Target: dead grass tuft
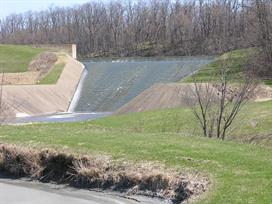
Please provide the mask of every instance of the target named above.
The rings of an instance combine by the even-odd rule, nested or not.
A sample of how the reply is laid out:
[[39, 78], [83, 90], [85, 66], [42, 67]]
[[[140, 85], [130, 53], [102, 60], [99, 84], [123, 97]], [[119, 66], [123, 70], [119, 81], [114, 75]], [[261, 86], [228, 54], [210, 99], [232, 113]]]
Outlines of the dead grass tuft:
[[58, 152], [47, 149], [38, 153], [38, 162], [42, 169], [41, 174], [41, 180], [44, 181], [56, 181], [61, 182], [66, 179], [67, 179], [69, 175], [68, 173], [71, 172], [71, 169], [73, 165], [73, 161], [75, 160], [74, 156], [63, 153], [58, 153]]
[[36, 154], [30, 150], [28, 150], [21, 148], [13, 146], [10, 146], [0, 145], [0, 169], [11, 174], [15, 176], [36, 176], [38, 171], [39, 171], [39, 167], [38, 162], [37, 164], [38, 159]]
[[40, 72], [40, 76], [41, 76], [47, 73], [53, 65], [57, 62], [58, 58], [56, 54], [51, 52], [44, 52], [40, 54], [30, 63], [29, 68], [30, 71]]
[[10, 145], [1, 144], [0, 147], [0, 170], [4, 171], [15, 176], [26, 176], [46, 182], [52, 181], [70, 184], [75, 187], [84, 188], [106, 189], [131, 194], [142, 195], [161, 198], [170, 200], [174, 203], [182, 203], [198, 197], [207, 190], [209, 183], [208, 179], [198, 174], [182, 173], [168, 169], [160, 165], [146, 162], [140, 164], [124, 161], [113, 161], [110, 157], [100, 156], [91, 157], [89, 156], [80, 157], [47, 149], [41, 151], [31, 150]]

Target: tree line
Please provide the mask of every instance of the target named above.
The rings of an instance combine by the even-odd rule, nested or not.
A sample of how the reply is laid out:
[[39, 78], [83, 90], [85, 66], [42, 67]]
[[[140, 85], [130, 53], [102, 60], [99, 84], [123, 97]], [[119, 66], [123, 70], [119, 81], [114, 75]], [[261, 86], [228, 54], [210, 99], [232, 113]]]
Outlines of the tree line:
[[0, 43], [28, 44], [35, 43], [39, 44], [44, 43], [50, 44], [77, 43], [81, 56], [98, 55], [113, 55], [120, 56], [143, 55], [183, 55], [216, 54], [233, 49], [256, 46], [263, 46], [267, 53], [267, 57], [272, 59], [272, 0], [173, 0], [125, 0], [123, 1], [111, 1], [107, 3], [100, 1], [94, 1], [74, 7], [53, 7], [40, 12], [28, 12], [21, 14], [16, 14], [10, 15], [0, 20]]

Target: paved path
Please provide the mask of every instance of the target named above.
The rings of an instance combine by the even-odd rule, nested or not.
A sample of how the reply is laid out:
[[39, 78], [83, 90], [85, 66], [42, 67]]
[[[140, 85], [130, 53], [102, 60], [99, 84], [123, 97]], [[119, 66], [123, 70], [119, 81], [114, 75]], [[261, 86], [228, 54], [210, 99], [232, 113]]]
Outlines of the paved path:
[[27, 182], [19, 180], [14, 180], [0, 179], [0, 204], [138, 204], [161, 204], [166, 203], [159, 200], [156, 200], [144, 197], [134, 197], [126, 198], [116, 194], [110, 193], [94, 192], [92, 191], [75, 189], [56, 185]]
[[44, 191], [26, 188], [27, 187], [22, 187], [6, 184], [0, 183], [0, 203], [3, 204], [29, 203], [28, 204], [34, 203], [45, 204], [55, 203], [76, 204], [96, 204], [97, 202], [91, 202], [79, 198], [67, 197], [60, 195]]

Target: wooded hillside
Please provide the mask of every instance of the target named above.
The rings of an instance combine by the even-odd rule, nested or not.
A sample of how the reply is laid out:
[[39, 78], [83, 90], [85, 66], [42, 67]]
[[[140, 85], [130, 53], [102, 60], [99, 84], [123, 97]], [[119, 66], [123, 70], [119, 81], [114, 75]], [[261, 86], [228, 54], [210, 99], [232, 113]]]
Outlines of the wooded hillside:
[[166, 0], [154, 0], [142, 1], [127, 0], [123, 1], [110, 1], [108, 4], [101, 1], [94, 1], [72, 8], [53, 8], [40, 12], [29, 12], [22, 14], [14, 14], [0, 20], [0, 43], [22, 43], [26, 44], [33, 43], [74, 43], [78, 44], [79, 52], [82, 56], [105, 56], [109, 55], [124, 56], [145, 55], [143, 56], [158, 55], [194, 55], [205, 54], [212, 55], [235, 49], [263, 45], [268, 53], [268, 57], [272, 60], [272, 4], [271, 0]]

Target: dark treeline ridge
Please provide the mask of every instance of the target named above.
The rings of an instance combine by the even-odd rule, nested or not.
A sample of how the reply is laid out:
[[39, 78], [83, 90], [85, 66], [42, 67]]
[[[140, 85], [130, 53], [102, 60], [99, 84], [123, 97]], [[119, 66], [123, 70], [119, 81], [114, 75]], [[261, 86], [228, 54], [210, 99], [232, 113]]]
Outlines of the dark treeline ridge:
[[270, 51], [271, 58], [272, 2], [271, 0], [150, 0], [128, 0], [124, 1], [111, 1], [107, 3], [100, 1], [94, 1], [73, 7], [55, 7], [39, 12], [29, 12], [21, 14], [14, 14], [1, 19], [0, 24], [0, 43], [27, 44], [52, 44], [77, 43], [80, 56], [130, 56], [175, 55], [212, 55], [239, 48], [251, 47], [264, 45], [266, 50]]

